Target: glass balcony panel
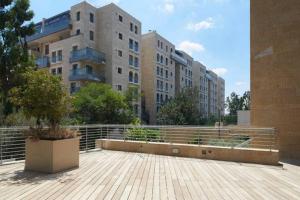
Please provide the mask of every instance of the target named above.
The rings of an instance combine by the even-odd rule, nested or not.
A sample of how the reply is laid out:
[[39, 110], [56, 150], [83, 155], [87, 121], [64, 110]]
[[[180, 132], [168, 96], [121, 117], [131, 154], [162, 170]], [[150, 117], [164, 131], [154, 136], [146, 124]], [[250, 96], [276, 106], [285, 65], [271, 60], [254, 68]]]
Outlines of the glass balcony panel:
[[100, 82], [104, 82], [105, 80], [104, 76], [99, 74], [94, 73], [91, 69], [85, 67], [85, 68], [72, 69], [70, 72], [69, 79], [71, 81], [91, 81]]
[[71, 63], [74, 62], [86, 60], [88, 60], [95, 63], [100, 64], [104, 64], [105, 62], [105, 54], [101, 52], [97, 51], [94, 49], [87, 47], [85, 48], [71, 51], [70, 61]]
[[48, 56], [42, 56], [44, 57], [40, 57], [35, 60], [35, 64], [39, 67], [37, 68], [42, 68], [49, 67], [50, 65], [50, 60]]

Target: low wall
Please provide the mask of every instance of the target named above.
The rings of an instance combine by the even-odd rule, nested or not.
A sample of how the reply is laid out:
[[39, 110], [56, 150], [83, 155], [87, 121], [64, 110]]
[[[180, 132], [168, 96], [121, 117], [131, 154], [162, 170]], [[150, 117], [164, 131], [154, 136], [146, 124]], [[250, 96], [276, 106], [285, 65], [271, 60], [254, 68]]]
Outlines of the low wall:
[[274, 165], [278, 165], [279, 158], [279, 154], [278, 150], [254, 149], [244, 149], [238, 148], [220, 147], [201, 145], [180, 144], [160, 143], [151, 142], [135, 141], [112, 140], [108, 139], [97, 139], [96, 142], [96, 147], [101, 149], [134, 152], [146, 153], [162, 155], [174, 156], [187, 157], [207, 159], [229, 161], [251, 163], [263, 164]]

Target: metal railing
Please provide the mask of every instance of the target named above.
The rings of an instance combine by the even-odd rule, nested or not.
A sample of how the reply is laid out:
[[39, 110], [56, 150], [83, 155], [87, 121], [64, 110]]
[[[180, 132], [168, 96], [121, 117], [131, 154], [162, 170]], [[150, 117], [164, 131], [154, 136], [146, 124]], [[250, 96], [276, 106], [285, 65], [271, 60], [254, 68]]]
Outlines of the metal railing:
[[[251, 128], [229, 127], [202, 127], [180, 126], [144, 126], [122, 125], [81, 125], [79, 126], [67, 126], [66, 128], [76, 130], [81, 133], [80, 144], [80, 150], [85, 151], [92, 150], [96, 148], [95, 140], [100, 139], [113, 139], [127, 141], [143, 141], [147, 142], [176, 143], [195, 145], [206, 145], [220, 147], [229, 147], [233, 149], [238, 148], [249, 148], [274, 150], [277, 149], [276, 140], [276, 131], [272, 128]], [[0, 164], [11, 161], [24, 160], [25, 156], [25, 138], [23, 133], [28, 127], [12, 127], [10, 128], [0, 128]]]

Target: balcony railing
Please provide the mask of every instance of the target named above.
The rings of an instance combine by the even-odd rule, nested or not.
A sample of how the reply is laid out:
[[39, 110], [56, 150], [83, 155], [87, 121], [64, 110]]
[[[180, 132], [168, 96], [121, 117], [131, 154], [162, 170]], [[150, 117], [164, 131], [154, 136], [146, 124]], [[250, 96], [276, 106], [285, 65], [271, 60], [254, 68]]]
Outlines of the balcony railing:
[[49, 35], [63, 30], [68, 29], [71, 27], [70, 24], [70, 11], [67, 11], [55, 16], [48, 19], [43, 22], [38, 23], [35, 27], [35, 32], [33, 35], [25, 37], [27, 38], [25, 39], [29, 42], [36, 40]]
[[100, 82], [104, 82], [105, 80], [104, 76], [102, 75], [97, 74], [92, 71], [91, 71], [87, 68], [81, 68], [79, 69], [73, 69], [70, 71], [69, 80], [72, 81], [91, 81]]
[[42, 56], [44, 57], [40, 57], [35, 60], [35, 64], [39, 67], [37, 68], [45, 68], [50, 66], [50, 60], [48, 56]]
[[[174, 144], [172, 143], [199, 145], [206, 145], [220, 147], [226, 147], [242, 149], [263, 149], [274, 150], [278, 149], [276, 142], [276, 131], [272, 128], [251, 128], [229, 127], [222, 127], [218, 128], [212, 127], [171, 126], [145, 126], [123, 125], [93, 125], [71, 126], [65, 127], [79, 131], [81, 136], [80, 141], [80, 150], [83, 151], [91, 150], [96, 148], [95, 143], [96, 139], [113, 139], [137, 141], [160, 142]], [[27, 127], [13, 127], [9, 128], [0, 128], [0, 166], [2, 163], [25, 159], [25, 140], [24, 131], [28, 129]]]
[[174, 61], [179, 63], [183, 65], [187, 65], [188, 64], [186, 59], [185, 59], [181, 57], [175, 53], [171, 53], [171, 59], [175, 60]]
[[75, 62], [87, 60], [98, 64], [105, 64], [105, 54], [101, 52], [97, 51], [94, 49], [87, 47], [85, 48], [71, 51], [70, 62]]

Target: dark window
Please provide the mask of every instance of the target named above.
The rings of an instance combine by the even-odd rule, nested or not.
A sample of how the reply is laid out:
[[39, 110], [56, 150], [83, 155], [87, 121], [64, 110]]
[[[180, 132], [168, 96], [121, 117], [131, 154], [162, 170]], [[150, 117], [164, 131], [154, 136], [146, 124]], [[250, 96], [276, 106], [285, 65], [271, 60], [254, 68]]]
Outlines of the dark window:
[[130, 30], [132, 33], [133, 29], [133, 23], [130, 23]]
[[93, 42], [94, 38], [94, 32], [92, 31], [90, 31], [90, 40], [92, 40]]
[[133, 43], [134, 43], [132, 39], [129, 39], [129, 49], [133, 49], [134, 48], [133, 45], [134, 47]]
[[160, 47], [160, 41], [158, 39], [157, 44], [157, 46]]
[[70, 92], [72, 95], [75, 91], [76, 93], [76, 83], [72, 82], [70, 85]]
[[168, 91], [168, 83], [165, 84], [166, 91]]
[[123, 36], [122, 33], [119, 33], [118, 35], [120, 40], [123, 40]]
[[88, 65], [86, 65], [86, 70], [87, 74], [92, 74], [93, 72], [93, 70], [92, 66]]
[[90, 13], [90, 22], [93, 23], [94, 21], [94, 14], [92, 13]]
[[173, 48], [171, 48], [171, 54], [173, 52]]
[[168, 52], [168, 46], [166, 46], [166, 52]]
[[168, 70], [166, 70], [165, 73], [166, 78], [168, 78]]
[[155, 74], [159, 75], [160, 73], [160, 69], [157, 65], [157, 72], [156, 70], [157, 73]]
[[160, 59], [160, 63], [163, 63], [163, 56], [161, 55]]
[[168, 58], [166, 58], [166, 65], [168, 65]]
[[133, 82], [133, 72], [130, 71], [129, 74], [129, 82]]
[[134, 78], [134, 83], [138, 83], [138, 75], [139, 74], [135, 73]]
[[56, 75], [56, 69], [54, 67], [51, 71], [52, 74], [55, 75]]
[[122, 68], [118, 67], [118, 73], [121, 74], [122, 74]]
[[78, 65], [79, 64], [73, 64], [72, 67], [72, 73], [75, 74], [77, 73]]
[[62, 67], [58, 67], [60, 68], [57, 68], [57, 74], [60, 74], [61, 76], [62, 72]]
[[58, 56], [57, 60], [60, 61], [62, 61], [62, 50], [58, 50]]
[[74, 51], [78, 50], [78, 46], [76, 45], [72, 47], [73, 52]]
[[134, 59], [134, 65], [135, 67], [139, 67], [139, 60], [136, 56]]
[[123, 22], [123, 18], [120, 14], [119, 16], [119, 21], [122, 22]]
[[79, 10], [76, 14], [76, 20], [79, 21], [80, 21], [80, 14]]
[[159, 102], [159, 94], [157, 92], [156, 97], [156, 101]]
[[163, 76], [163, 68], [161, 68], [160, 71], [161, 76]]
[[122, 91], [122, 85], [117, 85], [117, 89], [118, 91]]
[[46, 44], [45, 47], [45, 55], [48, 55], [49, 53], [49, 44]]
[[133, 65], [133, 56], [131, 55], [129, 55], [129, 65]]
[[56, 52], [54, 52], [56, 51], [52, 52], [52, 58], [51, 60], [54, 64], [56, 61]]
[[122, 51], [120, 50], [118, 50], [118, 56], [121, 57], [122, 57]]
[[157, 62], [161, 61], [160, 60], [160, 56], [157, 52]]
[[77, 29], [76, 31], [76, 35], [79, 35], [80, 33], [80, 29]]
[[135, 26], [135, 34], [138, 34], [138, 28], [139, 27]]
[[137, 53], [139, 50], [139, 46], [138, 42], [135, 41], [134, 44], [134, 49]]

